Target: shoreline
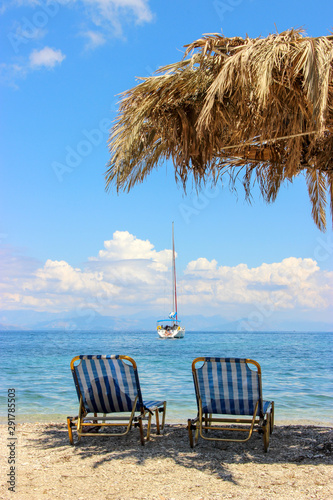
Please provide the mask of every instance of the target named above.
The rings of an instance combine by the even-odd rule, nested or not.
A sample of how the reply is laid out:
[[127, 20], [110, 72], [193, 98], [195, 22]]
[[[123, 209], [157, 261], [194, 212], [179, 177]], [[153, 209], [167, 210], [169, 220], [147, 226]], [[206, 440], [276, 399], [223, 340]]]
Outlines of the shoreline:
[[[271, 436], [269, 450], [264, 454], [262, 436], [256, 433], [245, 443], [214, 442], [200, 439], [195, 449], [190, 448], [187, 432], [183, 425], [167, 423], [163, 434], [157, 436], [153, 427], [150, 441], [141, 446], [138, 429], [133, 428], [127, 436], [120, 437], [96, 436], [82, 438], [80, 442], [71, 447], [65, 422], [36, 422], [16, 424], [15, 435], [14, 457], [15, 461], [14, 480], [16, 497], [21, 500], [44, 499], [68, 500], [74, 498], [81, 500], [92, 497], [102, 500], [188, 500], [224, 500], [230, 498], [253, 500], [291, 500], [289, 498], [326, 500], [333, 497], [332, 469], [333, 463], [333, 427], [301, 424], [276, 425]], [[0, 499], [13, 499], [13, 493], [7, 489], [6, 478], [9, 466], [5, 458], [2, 469]], [[6, 431], [1, 433], [1, 453], [3, 457], [9, 457], [8, 438]]]
[[[35, 424], [39, 423], [46, 424], [56, 424], [63, 423], [67, 425], [66, 421], [68, 414], [22, 414], [16, 417], [16, 423], [21, 425], [28, 423]], [[276, 425], [281, 426], [291, 425], [308, 426], [333, 427], [333, 419], [328, 420], [324, 419], [312, 418], [281, 418], [275, 417], [275, 421]], [[167, 414], [166, 420], [166, 424], [170, 425], [187, 426], [187, 418], [183, 419], [175, 418], [168, 418]], [[7, 425], [7, 416], [0, 416], [0, 425]], [[194, 418], [195, 412], [188, 417]], [[73, 416], [75, 412], [71, 415]]]

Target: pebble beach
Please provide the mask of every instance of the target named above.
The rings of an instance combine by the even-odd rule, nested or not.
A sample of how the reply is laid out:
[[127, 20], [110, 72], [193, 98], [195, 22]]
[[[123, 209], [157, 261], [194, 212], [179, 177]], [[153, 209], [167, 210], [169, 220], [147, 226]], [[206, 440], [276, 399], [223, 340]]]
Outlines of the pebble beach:
[[333, 428], [328, 426], [310, 425], [275, 425], [268, 452], [263, 451], [262, 437], [256, 433], [247, 443], [233, 443], [211, 442], [200, 439], [196, 447], [192, 450], [189, 445], [186, 425], [168, 424], [161, 435], [152, 434], [150, 440], [143, 447], [140, 443], [138, 429], [133, 429], [126, 437], [84, 437], [72, 447], [69, 443], [65, 422], [19, 423], [16, 428], [14, 492], [8, 490], [7, 475], [10, 469], [6, 459], [9, 453], [7, 427], [1, 424], [1, 499], [66, 499], [131, 500], [135, 499], [168, 500], [178, 499], [203, 500], [235, 498], [263, 500], [278, 499], [309, 499], [326, 500], [333, 497], [333, 475], [332, 460]]

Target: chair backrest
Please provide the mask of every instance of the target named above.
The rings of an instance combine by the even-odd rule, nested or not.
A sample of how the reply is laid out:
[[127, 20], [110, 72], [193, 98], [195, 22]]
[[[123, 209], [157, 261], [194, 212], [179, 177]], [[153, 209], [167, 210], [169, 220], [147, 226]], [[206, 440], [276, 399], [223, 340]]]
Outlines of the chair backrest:
[[[71, 363], [71, 368], [79, 400], [82, 395], [84, 408], [89, 412], [103, 413], [120, 412], [131, 412], [138, 397], [137, 406], [142, 404], [142, 398], [136, 364], [134, 360], [128, 356], [116, 355], [81, 355], [74, 358]], [[75, 364], [78, 360], [79, 364]]]
[[[203, 413], [241, 415], [253, 415], [257, 401], [259, 400], [258, 413], [262, 413], [261, 368], [258, 363], [250, 359], [228, 358], [218, 358], [206, 357], [195, 359], [192, 364], [192, 369], [196, 391], [197, 401], [199, 407], [199, 398], [201, 399], [202, 409]], [[247, 364], [255, 364], [256, 370], [251, 369]], [[194, 366], [201, 361], [205, 363], [197, 368]]]

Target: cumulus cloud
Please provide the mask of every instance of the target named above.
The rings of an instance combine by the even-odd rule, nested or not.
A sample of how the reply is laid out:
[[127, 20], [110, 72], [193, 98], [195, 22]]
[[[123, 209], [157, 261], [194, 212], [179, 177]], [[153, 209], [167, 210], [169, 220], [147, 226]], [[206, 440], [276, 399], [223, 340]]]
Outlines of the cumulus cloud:
[[208, 303], [212, 302], [217, 305], [225, 303], [252, 304], [264, 303], [273, 305], [275, 310], [290, 309], [297, 307], [316, 308], [325, 308], [330, 304], [327, 287], [332, 291], [331, 283], [332, 273], [320, 271], [317, 262], [312, 259], [304, 259], [292, 257], [284, 259], [282, 262], [269, 264], [263, 263], [260, 267], [250, 268], [244, 263], [234, 267], [218, 266], [215, 260], [209, 261], [203, 257], [189, 263], [185, 271], [184, 287], [186, 292], [188, 301], [197, 303], [201, 294], [200, 300]]
[[60, 64], [66, 57], [60, 50], [56, 50], [49, 47], [45, 47], [40, 50], [33, 50], [30, 54], [28, 61], [13, 64], [3, 63], [0, 64], [0, 82], [16, 89], [18, 88], [17, 81], [25, 78], [31, 72], [45, 68], [49, 70]]
[[56, 50], [47, 46], [40, 50], [33, 50], [30, 55], [29, 59], [30, 63], [30, 67], [33, 69], [39, 69], [43, 67], [50, 69], [61, 63], [65, 59], [65, 55], [60, 50]]
[[135, 259], [147, 259], [165, 266], [170, 262], [171, 256], [171, 250], [165, 250], [158, 252], [154, 249], [154, 245], [147, 240], [140, 240], [133, 235], [126, 231], [116, 231], [113, 235], [113, 239], [104, 242], [104, 249], [99, 251], [98, 257], [93, 257], [89, 260], [103, 260], [111, 261]]
[[[139, 310], [161, 314], [167, 313], [171, 300], [171, 249], [157, 251], [151, 241], [140, 239], [126, 231], [116, 231], [111, 239], [104, 242], [104, 248], [80, 267], [74, 267], [64, 260], [47, 260], [44, 265], [8, 250], [3, 252], [0, 279], [1, 309], [29, 309], [52, 312], [68, 312], [80, 308], [92, 309], [102, 314], [134, 314]], [[305, 311], [324, 311], [332, 304], [333, 273], [321, 270], [316, 260], [290, 257], [276, 263], [264, 263], [252, 269], [243, 263], [233, 267], [219, 266], [217, 261], [202, 257], [188, 263], [184, 273], [178, 273], [178, 287], [181, 299], [182, 314], [222, 314], [231, 321], [246, 316], [246, 311], [252, 314], [264, 310], [269, 312], [296, 311], [300, 314]]]
[[47, 260], [45, 264], [36, 267], [21, 275], [21, 271], [25, 266], [24, 257], [18, 256], [14, 257], [8, 256], [7, 261], [16, 264], [17, 274], [13, 280], [15, 264], [10, 267], [5, 262], [4, 269], [11, 269], [11, 275], [0, 281], [0, 291], [2, 291], [0, 307], [10, 309], [23, 307], [33, 307], [38, 310], [45, 310], [55, 312], [68, 311], [76, 307], [93, 308], [102, 313], [106, 314], [115, 309], [120, 309], [127, 306], [152, 307], [160, 300], [160, 290], [169, 287], [169, 268], [171, 261], [171, 250], [156, 251], [151, 243], [147, 240], [142, 240], [125, 231], [115, 231], [112, 240], [104, 241], [104, 249], [100, 251], [96, 257], [91, 257], [82, 268], [75, 268], [65, 261], [59, 261]]

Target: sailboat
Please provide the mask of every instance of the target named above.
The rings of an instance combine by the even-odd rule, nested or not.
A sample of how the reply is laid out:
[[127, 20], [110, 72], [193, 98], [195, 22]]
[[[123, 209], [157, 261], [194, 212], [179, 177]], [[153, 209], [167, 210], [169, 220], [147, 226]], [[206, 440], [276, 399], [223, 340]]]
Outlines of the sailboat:
[[174, 231], [174, 223], [172, 223], [172, 293], [173, 299], [172, 308], [172, 312], [170, 312], [168, 319], [157, 320], [157, 331], [160, 338], [183, 338], [185, 334], [185, 328], [180, 325], [180, 320], [178, 320], [177, 301], [176, 275], [175, 258]]

